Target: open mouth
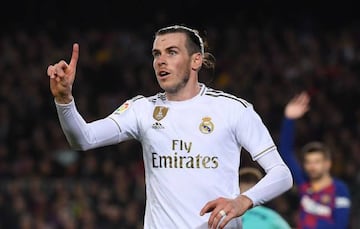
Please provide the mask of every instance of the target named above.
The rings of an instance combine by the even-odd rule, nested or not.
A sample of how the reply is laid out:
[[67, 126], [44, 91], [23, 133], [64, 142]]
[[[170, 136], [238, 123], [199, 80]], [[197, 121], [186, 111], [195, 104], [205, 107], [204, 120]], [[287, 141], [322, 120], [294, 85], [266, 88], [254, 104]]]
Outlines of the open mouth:
[[157, 74], [159, 75], [157, 76], [164, 77], [170, 74], [170, 73], [165, 71], [161, 71]]

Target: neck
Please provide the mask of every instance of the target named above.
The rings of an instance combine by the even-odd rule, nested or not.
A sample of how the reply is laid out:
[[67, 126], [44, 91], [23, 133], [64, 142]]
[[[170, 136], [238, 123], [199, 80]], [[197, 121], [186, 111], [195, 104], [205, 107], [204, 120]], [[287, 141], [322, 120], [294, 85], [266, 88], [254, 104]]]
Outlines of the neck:
[[318, 190], [320, 190], [328, 186], [332, 183], [332, 177], [328, 174], [321, 177], [322, 178], [316, 179], [311, 181], [312, 188], [317, 191]]
[[173, 92], [166, 92], [166, 96], [169, 101], [182, 101], [190, 99], [196, 96], [200, 91], [200, 86], [198, 82], [192, 82], [194, 83], [188, 82], [184, 87], [177, 91], [172, 93]]

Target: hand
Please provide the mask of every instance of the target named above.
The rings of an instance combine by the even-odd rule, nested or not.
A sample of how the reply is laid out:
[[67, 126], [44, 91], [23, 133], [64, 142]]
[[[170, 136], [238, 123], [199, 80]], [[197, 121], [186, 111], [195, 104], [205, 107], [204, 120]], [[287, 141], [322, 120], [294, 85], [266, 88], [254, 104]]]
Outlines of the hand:
[[[220, 229], [224, 228], [227, 223], [232, 219], [240, 216], [244, 214], [246, 210], [252, 207], [253, 203], [249, 198], [243, 195], [241, 195], [234, 199], [222, 198], [222, 197], [208, 202], [202, 209], [200, 213], [201, 216], [206, 213], [211, 212], [208, 222], [208, 227], [212, 229], [220, 228]], [[227, 214], [222, 216], [221, 211]]]
[[287, 105], [286, 105], [284, 113], [285, 113], [285, 117], [289, 119], [297, 119], [303, 116], [309, 109], [310, 96], [309, 95], [307, 92], [304, 91], [302, 92], [291, 99]]
[[79, 55], [79, 45], [75, 43], [73, 47], [71, 59], [68, 65], [63, 59], [57, 63], [53, 65], [49, 65], [47, 70], [47, 74], [50, 78], [50, 88], [52, 93], [55, 98], [56, 102], [61, 103], [67, 103], [71, 102], [73, 98], [72, 93], [72, 86], [75, 78], [76, 70], [77, 63]]

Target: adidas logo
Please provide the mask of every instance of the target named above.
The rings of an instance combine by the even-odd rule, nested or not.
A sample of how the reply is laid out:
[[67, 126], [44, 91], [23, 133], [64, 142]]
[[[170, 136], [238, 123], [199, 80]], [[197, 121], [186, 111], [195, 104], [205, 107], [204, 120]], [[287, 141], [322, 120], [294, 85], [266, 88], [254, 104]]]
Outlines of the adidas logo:
[[153, 129], [164, 129], [164, 128], [161, 123], [157, 122], [155, 122], [152, 126]]

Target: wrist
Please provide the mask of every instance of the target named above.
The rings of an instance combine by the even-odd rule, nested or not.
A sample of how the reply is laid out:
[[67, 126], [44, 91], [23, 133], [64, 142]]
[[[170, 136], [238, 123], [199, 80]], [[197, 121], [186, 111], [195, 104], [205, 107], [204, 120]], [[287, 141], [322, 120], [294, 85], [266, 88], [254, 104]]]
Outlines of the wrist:
[[67, 95], [69, 96], [55, 96], [55, 102], [59, 104], [68, 104], [73, 100], [73, 96], [71, 95]]
[[242, 207], [246, 209], [244, 210], [247, 210], [253, 207], [253, 205], [254, 205], [252, 200], [248, 197], [245, 195], [242, 194], [240, 195], [236, 198], [238, 204], [242, 206], [244, 206]]

